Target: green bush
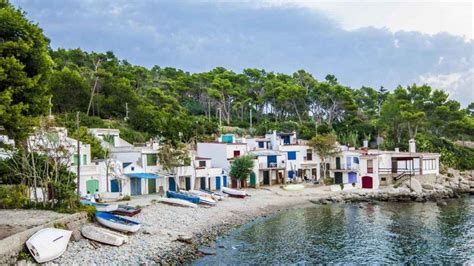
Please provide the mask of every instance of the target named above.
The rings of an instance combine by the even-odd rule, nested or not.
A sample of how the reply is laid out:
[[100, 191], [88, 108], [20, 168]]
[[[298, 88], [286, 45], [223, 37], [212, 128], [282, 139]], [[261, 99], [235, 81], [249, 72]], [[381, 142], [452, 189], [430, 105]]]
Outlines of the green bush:
[[26, 185], [21, 184], [19, 185], [6, 185], [0, 186], [0, 208], [5, 209], [25, 208], [29, 206], [28, 189]]
[[323, 179], [323, 183], [326, 185], [330, 185], [334, 184], [334, 179], [331, 177], [327, 177]]

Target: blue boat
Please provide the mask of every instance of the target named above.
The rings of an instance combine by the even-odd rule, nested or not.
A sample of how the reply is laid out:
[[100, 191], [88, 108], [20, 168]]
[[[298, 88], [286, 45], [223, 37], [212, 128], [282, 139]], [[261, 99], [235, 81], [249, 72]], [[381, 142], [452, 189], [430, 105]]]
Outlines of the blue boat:
[[201, 203], [200, 202], [200, 198], [196, 196], [186, 195], [185, 194], [171, 191], [167, 191], [166, 194], [168, 198], [175, 198], [184, 200], [197, 204]]
[[112, 214], [104, 212], [96, 212], [96, 218], [99, 223], [103, 225], [112, 229], [124, 232], [136, 232], [140, 229], [141, 225], [139, 222]]

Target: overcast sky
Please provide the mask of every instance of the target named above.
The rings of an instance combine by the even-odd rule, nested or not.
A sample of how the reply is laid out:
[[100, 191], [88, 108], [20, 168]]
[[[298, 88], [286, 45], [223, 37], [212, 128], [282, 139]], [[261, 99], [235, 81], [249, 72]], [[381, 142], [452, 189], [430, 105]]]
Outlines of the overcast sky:
[[458, 2], [428, 1], [291, 1], [287, 0], [233, 1], [188, 1], [64, 0], [11, 0], [13, 4], [27, 12], [27, 17], [40, 25], [50, 39], [52, 48], [81, 48], [88, 51], [112, 51], [120, 58], [135, 64], [150, 67], [154, 65], [175, 67], [192, 72], [207, 71], [219, 65], [239, 72], [246, 67], [264, 68], [268, 71], [282, 72], [290, 74], [304, 68], [320, 80], [329, 73], [336, 75], [341, 83], [357, 88], [364, 85], [378, 89], [381, 85], [391, 90], [399, 84], [426, 83], [449, 92], [451, 97], [459, 101], [465, 106], [474, 100], [474, 76], [473, 5], [471, 1]]

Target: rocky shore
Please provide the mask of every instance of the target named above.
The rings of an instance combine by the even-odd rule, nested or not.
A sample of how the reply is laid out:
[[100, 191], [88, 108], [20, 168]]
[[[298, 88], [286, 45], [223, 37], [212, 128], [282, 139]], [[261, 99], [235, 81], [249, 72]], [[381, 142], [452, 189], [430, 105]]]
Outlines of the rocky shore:
[[445, 199], [457, 197], [462, 193], [472, 192], [474, 185], [474, 175], [470, 172], [442, 176], [437, 183], [429, 184], [422, 184], [413, 180], [409, 180], [397, 187], [389, 187], [378, 190], [370, 190], [354, 189], [347, 191], [332, 192], [326, 187], [308, 187], [301, 191], [286, 191], [276, 186], [263, 189], [248, 189], [250, 196], [244, 199], [229, 198], [210, 208], [202, 207], [194, 209], [175, 207], [157, 203], [154, 200], [135, 218], [142, 223], [142, 228], [138, 233], [131, 235], [129, 242], [119, 248], [102, 245], [93, 245], [85, 239], [70, 243], [65, 254], [54, 263], [63, 264], [173, 264], [190, 262], [202, 255], [215, 253], [214, 241], [218, 236], [224, 234], [235, 227], [251, 221], [256, 218], [272, 214], [281, 210], [309, 206], [313, 203], [320, 204], [329, 204], [335, 202], [394, 201], [436, 201], [441, 205]]

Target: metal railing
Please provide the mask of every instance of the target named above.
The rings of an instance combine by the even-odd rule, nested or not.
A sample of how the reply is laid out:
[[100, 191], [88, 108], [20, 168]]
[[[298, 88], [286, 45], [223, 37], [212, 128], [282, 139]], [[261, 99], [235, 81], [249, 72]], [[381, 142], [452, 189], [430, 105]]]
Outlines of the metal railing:
[[270, 163], [260, 163], [259, 165], [260, 169], [264, 169], [279, 168], [286, 168], [286, 164], [285, 163], [281, 163], [274, 162]]

